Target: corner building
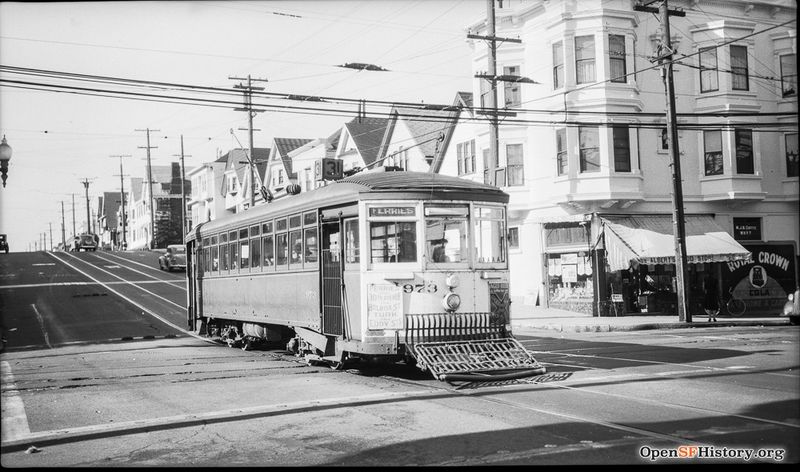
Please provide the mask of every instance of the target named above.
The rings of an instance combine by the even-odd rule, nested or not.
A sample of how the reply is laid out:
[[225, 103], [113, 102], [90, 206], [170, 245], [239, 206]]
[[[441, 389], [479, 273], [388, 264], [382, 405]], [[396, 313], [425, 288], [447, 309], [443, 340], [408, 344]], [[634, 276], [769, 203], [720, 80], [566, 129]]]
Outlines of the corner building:
[[[603, 316], [615, 313], [677, 313], [672, 213], [673, 180], [666, 131], [666, 101], [661, 69], [649, 59], [658, 56], [662, 31], [658, 15], [635, 11], [633, 0], [506, 0], [496, 7], [496, 37], [521, 39], [520, 43], [498, 41], [496, 73], [528, 77], [539, 84], [497, 82], [500, 115], [497, 184], [510, 194], [509, 223], [512, 317], [531, 312], [536, 307], [551, 307]], [[674, 77], [688, 262], [689, 308], [693, 314], [702, 313], [703, 284], [709, 274], [716, 279], [723, 304], [732, 297], [745, 302], [747, 316], [777, 314], [798, 283], [798, 152], [796, 38], [796, 3], [789, 1], [672, 1], [669, 8], [683, 10], [686, 16], [670, 16], [673, 49], [677, 50]], [[478, 162], [483, 156], [484, 166], [457, 166], [460, 177], [485, 180], [490, 145], [488, 124], [474, 138]], [[472, 38], [474, 74], [485, 74], [488, 68], [489, 42]], [[474, 79], [474, 107], [491, 107], [490, 81]], [[467, 26], [473, 35], [489, 35], [484, 19]]]

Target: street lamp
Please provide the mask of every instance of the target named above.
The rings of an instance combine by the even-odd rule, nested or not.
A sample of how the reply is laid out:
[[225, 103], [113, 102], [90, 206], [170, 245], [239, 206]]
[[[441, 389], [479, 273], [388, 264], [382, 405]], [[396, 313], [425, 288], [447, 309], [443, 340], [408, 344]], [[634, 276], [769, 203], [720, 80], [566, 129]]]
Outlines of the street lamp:
[[7, 144], [6, 137], [4, 135], [0, 144], [0, 170], [2, 173], [2, 177], [3, 187], [5, 187], [7, 178], [8, 167], [8, 163], [11, 158], [12, 154], [12, 150], [11, 146]]

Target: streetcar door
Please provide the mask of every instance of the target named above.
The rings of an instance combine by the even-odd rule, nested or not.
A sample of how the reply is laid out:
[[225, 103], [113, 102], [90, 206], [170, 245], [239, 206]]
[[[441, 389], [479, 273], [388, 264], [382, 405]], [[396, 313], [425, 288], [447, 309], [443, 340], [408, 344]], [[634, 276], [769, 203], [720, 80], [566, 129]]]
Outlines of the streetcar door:
[[322, 330], [324, 334], [340, 336], [344, 334], [342, 302], [342, 252], [341, 229], [340, 220], [335, 221], [323, 221], [322, 225], [321, 250], [321, 276]]

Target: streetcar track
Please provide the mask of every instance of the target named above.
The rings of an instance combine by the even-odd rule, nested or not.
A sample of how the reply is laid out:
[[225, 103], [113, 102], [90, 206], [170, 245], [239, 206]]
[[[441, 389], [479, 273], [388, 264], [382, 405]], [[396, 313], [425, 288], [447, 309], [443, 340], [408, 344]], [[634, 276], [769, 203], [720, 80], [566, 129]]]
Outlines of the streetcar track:
[[[165, 280], [150, 274], [145, 273], [132, 267], [119, 264], [125, 269], [142, 275], [157, 280], [168, 283], [173, 284], [177, 282], [185, 283], [185, 278], [178, 279], [172, 280]], [[120, 264], [113, 260], [105, 258], [100, 255], [94, 253], [91, 255], [103, 261], [115, 263]], [[117, 256], [116, 257], [127, 262], [130, 262], [147, 267], [146, 265]], [[185, 287], [180, 287], [184, 290], [185, 290]], [[152, 270], [156, 270], [154, 267]], [[159, 272], [161, 272], [159, 268]]]
[[[141, 266], [158, 272], [159, 273], [163, 273], [161, 269], [153, 267], [149, 265], [130, 259], [111, 253], [106, 252], [105, 255], [127, 262]], [[175, 279], [178, 280], [183, 280], [181, 279]], [[112, 260], [108, 262], [113, 262]], [[95, 254], [96, 255], [99, 257], [99, 255]]]
[[[167, 298], [138, 286], [132, 282], [126, 280], [122, 277], [99, 267], [70, 254], [66, 253], [69, 256], [91, 267], [114, 277], [140, 290], [158, 298], [183, 310], [185, 306], [178, 304]], [[105, 283], [94, 278], [83, 272], [80, 272], [84, 275], [97, 282], [103, 286], [108, 288]], [[59, 259], [64, 263], [66, 264], [66, 261]]]
[[[192, 332], [184, 329], [178, 326], [137, 302], [126, 296], [120, 292], [98, 280], [75, 266], [49, 252], [46, 253], [57, 260], [80, 273], [89, 279], [97, 282], [107, 289], [138, 308], [162, 322], [180, 332], [201, 340], [208, 342], [207, 339]], [[128, 283], [133, 287], [162, 299], [182, 309], [186, 308], [132, 283]], [[120, 279], [125, 280], [118, 276], [95, 266], [72, 255], [65, 253], [69, 256], [81, 261], [86, 264], [101, 271]]]

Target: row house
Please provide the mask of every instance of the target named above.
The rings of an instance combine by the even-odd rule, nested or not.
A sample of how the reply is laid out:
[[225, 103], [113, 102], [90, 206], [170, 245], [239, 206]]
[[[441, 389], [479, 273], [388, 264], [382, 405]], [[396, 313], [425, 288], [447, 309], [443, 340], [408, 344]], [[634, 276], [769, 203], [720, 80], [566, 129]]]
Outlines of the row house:
[[[660, 70], [648, 59], [660, 55], [661, 24], [653, 14], [634, 11], [631, 0], [507, 0], [496, 10], [496, 36], [520, 38], [520, 43], [504, 43], [497, 50], [497, 74], [527, 76], [539, 84], [497, 82], [498, 107], [505, 117], [500, 127], [497, 169], [488, 170], [489, 128], [485, 119], [478, 129], [456, 129], [440, 172], [478, 180], [494, 170], [497, 184], [510, 194], [509, 226], [512, 314], [528, 313], [538, 305], [604, 315], [610, 303], [619, 302], [624, 312], [676, 313], [674, 247], [672, 241], [673, 186], [665, 120], [665, 92]], [[776, 313], [798, 281], [798, 156], [796, 46], [796, 5], [790, 1], [670, 1], [670, 8], [683, 8], [686, 17], [670, 17], [673, 48], [677, 49], [675, 72], [682, 184], [692, 313], [696, 313], [704, 284], [716, 282], [724, 301], [732, 296], [746, 300], [749, 314]], [[490, 53], [485, 41], [471, 41], [474, 74], [486, 73]], [[491, 106], [489, 80], [475, 79], [476, 108]], [[487, 35], [485, 20], [468, 26], [475, 35]], [[470, 125], [465, 114], [460, 123]]]
[[227, 160], [221, 157], [215, 161], [203, 164], [186, 173], [187, 178], [191, 183], [191, 193], [187, 205], [187, 214], [191, 216], [192, 228], [200, 224], [214, 219], [225, 214], [225, 207], [224, 192], [225, 172]]
[[268, 158], [267, 173], [264, 184], [272, 193], [275, 198], [280, 197], [287, 194], [287, 188], [293, 184], [298, 184], [299, 179], [297, 169], [290, 154], [294, 151], [305, 146], [315, 140], [302, 138], [274, 138], [272, 147]]
[[458, 93], [453, 105], [448, 107], [443, 106], [419, 108], [393, 107], [379, 153], [379, 158], [384, 166], [396, 167], [404, 170], [420, 172], [437, 171], [432, 167], [434, 162], [440, 163], [459, 124], [462, 109], [471, 106], [471, 94]]
[[[174, 162], [169, 166], [151, 166], [152, 185], [148, 185], [146, 178], [141, 179], [138, 188], [132, 187], [131, 207], [129, 213], [127, 243], [128, 249], [141, 249], [164, 248], [170, 244], [179, 244], [183, 242], [184, 224], [187, 230], [191, 227], [191, 222], [182, 222], [182, 209], [187, 207], [188, 197], [191, 193], [191, 181], [185, 180], [181, 186], [181, 171], [179, 163]], [[152, 188], [152, 201], [155, 211], [151, 214], [150, 188]]]
[[121, 205], [121, 192], [104, 192], [102, 197], [98, 197], [97, 224], [97, 234], [99, 238], [100, 246], [104, 248], [116, 248], [121, 242], [121, 234], [118, 228], [118, 217]]

